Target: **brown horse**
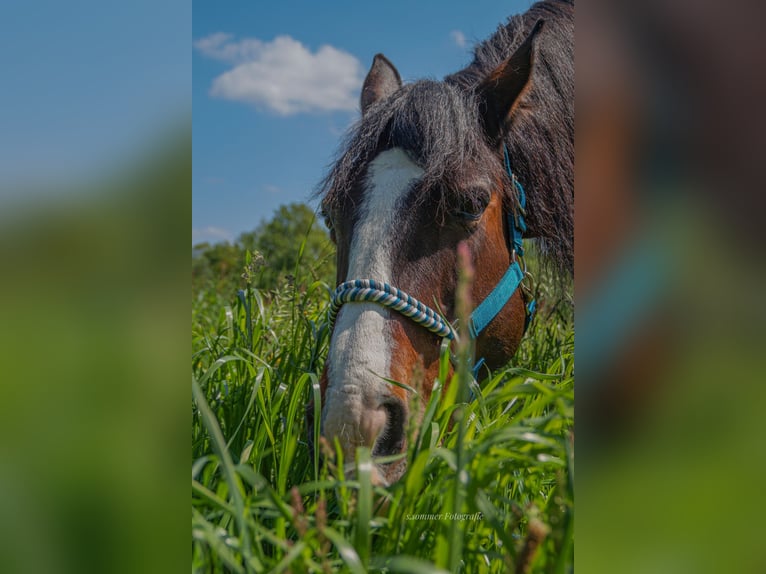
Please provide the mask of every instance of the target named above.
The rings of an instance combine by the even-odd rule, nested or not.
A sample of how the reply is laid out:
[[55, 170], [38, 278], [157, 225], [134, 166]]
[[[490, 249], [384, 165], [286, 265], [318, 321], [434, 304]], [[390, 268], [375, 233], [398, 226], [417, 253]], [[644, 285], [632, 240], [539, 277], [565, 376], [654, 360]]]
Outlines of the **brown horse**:
[[[337, 248], [337, 283], [371, 278], [437, 309], [448, 320], [455, 319], [456, 247], [463, 241], [469, 246], [476, 271], [471, 299], [484, 302], [515, 264], [514, 220], [524, 214], [527, 237], [537, 238], [541, 252], [561, 271], [573, 271], [573, 2], [548, 1], [535, 4], [527, 13], [513, 17], [488, 40], [476, 47], [472, 64], [441, 82], [425, 80], [403, 85], [397, 70], [383, 55], [377, 55], [364, 82], [361, 98], [362, 117], [345, 142], [322, 188], [322, 207]], [[338, 438], [347, 461], [353, 461], [356, 446], [370, 446], [375, 457], [403, 452], [408, 416], [408, 391], [385, 380], [409, 383], [416, 364], [424, 375], [422, 392], [426, 400], [438, 371], [441, 336], [393, 309], [367, 299], [344, 304], [337, 314], [321, 384], [322, 399], [321, 432], [328, 439]], [[501, 367], [511, 359], [523, 335], [526, 315], [522, 291], [518, 289], [502, 300], [476, 338], [476, 353], [491, 368]], [[392, 482], [406, 470], [401, 462], [378, 467], [379, 480]], [[520, 184], [526, 189], [526, 210], [520, 213]]]

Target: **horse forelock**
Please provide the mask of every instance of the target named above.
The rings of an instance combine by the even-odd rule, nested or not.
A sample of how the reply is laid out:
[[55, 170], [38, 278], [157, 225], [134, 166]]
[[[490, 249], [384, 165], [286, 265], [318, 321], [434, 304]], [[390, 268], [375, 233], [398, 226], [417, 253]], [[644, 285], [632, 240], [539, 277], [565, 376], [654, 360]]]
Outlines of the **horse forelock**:
[[413, 207], [426, 200], [434, 201], [438, 210], [444, 207], [450, 194], [458, 193], [469, 194], [476, 192], [476, 186], [466, 185], [476, 173], [486, 176], [490, 169], [498, 169], [500, 164], [490, 165], [493, 160], [486, 147], [474, 95], [447, 83], [430, 80], [423, 80], [404, 86], [390, 97], [370, 107], [367, 112], [353, 128], [343, 145], [338, 159], [324, 181], [320, 190], [325, 206], [332, 209], [359, 190], [371, 161], [385, 150], [396, 148], [403, 150], [424, 171], [418, 188], [422, 194], [413, 198]]

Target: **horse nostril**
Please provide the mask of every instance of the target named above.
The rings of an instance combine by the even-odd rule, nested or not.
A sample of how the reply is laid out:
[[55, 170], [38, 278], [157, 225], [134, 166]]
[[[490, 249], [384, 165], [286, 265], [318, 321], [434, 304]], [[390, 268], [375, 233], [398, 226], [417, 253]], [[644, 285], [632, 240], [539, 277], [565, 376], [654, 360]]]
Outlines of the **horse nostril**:
[[392, 402], [382, 405], [386, 412], [386, 425], [383, 431], [377, 439], [373, 449], [373, 456], [385, 456], [398, 454], [404, 449], [405, 429], [407, 418], [405, 409], [402, 403], [396, 402]]

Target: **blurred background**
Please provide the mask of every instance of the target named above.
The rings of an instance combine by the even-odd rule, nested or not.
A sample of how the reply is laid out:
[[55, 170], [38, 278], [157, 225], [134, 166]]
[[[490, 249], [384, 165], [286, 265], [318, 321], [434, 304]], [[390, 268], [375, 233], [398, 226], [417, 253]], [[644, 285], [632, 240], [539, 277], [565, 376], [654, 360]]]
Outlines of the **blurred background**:
[[758, 486], [766, 480], [766, 467], [760, 425], [766, 406], [763, 345], [765, 320], [763, 238], [764, 177], [759, 156], [764, 147], [763, 116], [758, 110], [766, 92], [764, 53], [759, 38], [763, 12], [756, 3], [678, 2], [609, 2], [593, 0], [578, 3], [576, 31], [577, 122], [576, 127], [576, 322], [577, 568], [584, 572], [763, 572], [766, 560], [759, 546], [764, 503]]
[[[83, 2], [9, 2], [0, 6], [2, 84], [0, 90], [0, 444], [0, 568], [5, 572], [165, 571], [188, 564], [188, 438], [189, 239], [192, 215], [192, 15], [189, 3], [163, 0], [125, 4]], [[764, 380], [764, 172], [761, 168], [766, 80], [760, 25], [763, 9], [757, 3], [677, 0], [673, 3], [590, 0], [577, 5], [576, 323], [577, 471], [576, 565], [583, 572], [763, 572], [766, 566], [759, 542], [766, 465], [760, 423], [766, 411]], [[440, 2], [422, 4], [442, 11]]]
[[189, 280], [188, 251], [191, 209], [191, 7], [185, 2], [170, 0], [121, 2], [5, 2], [0, 5], [0, 70], [0, 296], [0, 536], [0, 569], [4, 572], [166, 572], [188, 563], [188, 360]]

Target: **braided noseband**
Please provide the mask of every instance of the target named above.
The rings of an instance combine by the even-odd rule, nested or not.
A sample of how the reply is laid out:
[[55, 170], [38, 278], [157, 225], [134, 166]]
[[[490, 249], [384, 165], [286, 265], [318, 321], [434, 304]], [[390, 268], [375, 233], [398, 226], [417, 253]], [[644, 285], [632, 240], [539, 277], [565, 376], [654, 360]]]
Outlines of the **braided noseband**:
[[415, 298], [387, 283], [370, 279], [358, 279], [342, 283], [332, 295], [330, 311], [330, 322], [333, 323], [342, 305], [348, 302], [371, 302], [397, 311], [438, 336], [453, 339], [455, 334], [452, 328], [438, 313]]

